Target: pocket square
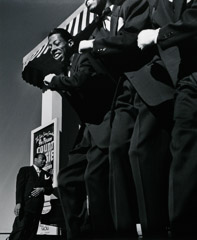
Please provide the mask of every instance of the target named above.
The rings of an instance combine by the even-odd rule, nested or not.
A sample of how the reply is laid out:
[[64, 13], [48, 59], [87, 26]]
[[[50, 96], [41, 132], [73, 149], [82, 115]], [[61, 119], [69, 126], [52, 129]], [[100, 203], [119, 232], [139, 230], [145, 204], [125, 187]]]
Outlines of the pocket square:
[[49, 180], [50, 178], [50, 176], [48, 176], [48, 178], [46, 174], [44, 177], [45, 180]]

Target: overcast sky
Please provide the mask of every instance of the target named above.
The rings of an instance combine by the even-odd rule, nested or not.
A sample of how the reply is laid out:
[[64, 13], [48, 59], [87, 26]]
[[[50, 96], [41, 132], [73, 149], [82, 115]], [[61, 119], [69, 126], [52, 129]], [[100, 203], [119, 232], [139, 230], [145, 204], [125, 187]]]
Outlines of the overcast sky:
[[30, 156], [30, 143], [31, 131], [41, 125], [41, 90], [26, 83], [21, 77], [23, 57], [27, 54], [43, 40], [51, 29], [58, 26], [75, 10], [83, 3], [83, 0], [0, 0], [0, 164], [1, 162], [0, 171], [0, 232], [10, 232], [14, 218], [13, 210], [15, 202], [15, 180], [19, 167], [29, 164]]

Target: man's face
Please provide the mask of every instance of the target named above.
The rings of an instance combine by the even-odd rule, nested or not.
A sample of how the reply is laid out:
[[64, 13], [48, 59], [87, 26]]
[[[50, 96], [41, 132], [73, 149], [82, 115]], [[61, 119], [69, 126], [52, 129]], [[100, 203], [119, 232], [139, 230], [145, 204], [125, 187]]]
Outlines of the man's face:
[[50, 51], [50, 53], [54, 59], [55, 60], [59, 62], [64, 62], [65, 58], [66, 58], [67, 48], [67, 42], [63, 39], [59, 33], [58, 33], [51, 35], [48, 39], [48, 44]]
[[85, 4], [89, 11], [93, 13], [100, 14], [103, 10], [105, 7], [107, 0], [85, 0]]
[[37, 167], [41, 169], [42, 168], [45, 166], [46, 162], [46, 160], [44, 156], [43, 155], [39, 155], [37, 156], [39, 157], [34, 159], [34, 163]]

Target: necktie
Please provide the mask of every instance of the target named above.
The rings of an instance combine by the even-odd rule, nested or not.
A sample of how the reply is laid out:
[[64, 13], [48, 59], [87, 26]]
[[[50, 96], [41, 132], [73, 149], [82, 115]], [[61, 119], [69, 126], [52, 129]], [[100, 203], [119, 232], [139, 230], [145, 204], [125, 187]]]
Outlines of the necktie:
[[37, 173], [39, 177], [40, 176], [41, 170], [39, 169], [37, 169]]
[[96, 27], [101, 26], [102, 26], [102, 24], [106, 18], [106, 17], [111, 15], [111, 10], [108, 6], [107, 8], [103, 10], [102, 14], [96, 17], [95, 19], [95, 23], [96, 23], [95, 27], [98, 26]]
[[101, 25], [99, 26], [102, 26], [103, 24], [104, 29], [110, 31], [110, 29], [111, 17], [110, 17], [112, 13], [111, 9], [108, 7], [107, 8], [103, 10], [102, 14], [99, 16], [99, 20], [97, 21], [99, 21]]
[[104, 9], [100, 17], [99, 17], [101, 20], [105, 18], [106, 16], [110, 16], [112, 12], [110, 8], [111, 7], [106, 7], [108, 8]]

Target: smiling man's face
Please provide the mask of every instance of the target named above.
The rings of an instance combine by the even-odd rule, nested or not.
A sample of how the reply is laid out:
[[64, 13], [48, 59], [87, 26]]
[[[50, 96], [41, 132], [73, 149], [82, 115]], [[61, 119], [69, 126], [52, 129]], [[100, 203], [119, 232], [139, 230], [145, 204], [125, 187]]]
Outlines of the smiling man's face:
[[65, 61], [68, 46], [66, 41], [62, 38], [61, 34], [57, 33], [56, 33], [52, 35], [48, 38], [48, 46], [50, 50], [50, 53], [54, 59], [55, 60], [59, 62], [64, 62], [64, 59]]

